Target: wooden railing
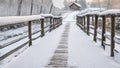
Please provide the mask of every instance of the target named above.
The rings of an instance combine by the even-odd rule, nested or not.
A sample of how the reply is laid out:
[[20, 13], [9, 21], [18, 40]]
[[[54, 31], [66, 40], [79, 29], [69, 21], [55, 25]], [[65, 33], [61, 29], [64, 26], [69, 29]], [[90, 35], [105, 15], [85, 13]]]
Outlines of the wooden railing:
[[[4, 60], [6, 58], [15, 52], [19, 50], [25, 46], [27, 43], [30, 47], [32, 45], [32, 41], [40, 37], [46, 36], [45, 35], [45, 33], [49, 31], [50, 32], [55, 29], [61, 25], [62, 25], [62, 17], [58, 16], [47, 16], [47, 14], [45, 18], [43, 15], [43, 17], [40, 15], [37, 15], [33, 16], [23, 16], [9, 17], [1, 17], [0, 20], [0, 27], [12, 25], [21, 24], [27, 23], [26, 24], [28, 27], [28, 35], [26, 35], [24, 36], [13, 40], [5, 43], [6, 44], [2, 44], [2, 46], [0, 43], [0, 48], [1, 50], [7, 48], [9, 46], [13, 45], [18, 42], [24, 39], [29, 39], [27, 40], [23, 43], [21, 44], [17, 47], [4, 54], [0, 55], [0, 61]], [[42, 26], [40, 27], [39, 30], [32, 32], [32, 25], [36, 20], [38, 24], [39, 23], [38, 25]], [[48, 24], [49, 22], [49, 25], [45, 25], [46, 22], [44, 21], [47, 19], [49, 19]], [[36, 34], [39, 33], [39, 36], [37, 36], [33, 38], [32, 36], [34, 36]]]
[[[114, 39], [119, 39], [120, 42], [120, 38], [116, 38], [115, 35], [115, 21], [116, 23], [115, 19], [116, 17], [120, 17], [120, 13], [119, 12], [115, 10], [117, 12], [115, 13], [112, 9], [112, 11], [111, 13], [108, 9], [108, 11], [98, 12], [100, 11], [95, 11], [82, 14], [78, 15], [77, 16], [76, 20], [77, 20], [76, 24], [85, 32], [86, 32], [87, 36], [88, 35], [92, 34], [93, 35], [93, 39], [96, 43], [98, 38], [100, 40], [101, 40], [101, 44], [105, 50], [105, 45], [109, 45], [110, 47], [110, 53], [111, 51], [110, 56], [114, 57], [112, 56], [114, 56], [114, 51], [118, 53], [119, 53], [115, 48], [115, 44], [116, 44], [120, 45], [120, 43]], [[109, 37], [105, 35], [106, 31], [106, 23], [105, 25], [106, 21], [106, 18], [110, 18], [111, 20], [111, 27], [110, 32], [111, 30]], [[100, 33], [97, 29], [98, 29], [98, 19], [101, 18], [102, 19], [101, 24], [102, 22], [101, 28], [102, 28]], [[109, 44], [105, 43], [106, 39], [110, 40], [110, 43]], [[98, 34], [101, 35], [101, 38], [99, 38], [97, 36]], [[94, 27], [89, 27], [91, 26], [91, 23], [94, 23], [94, 25], [92, 25]], [[91, 18], [94, 18], [94, 22], [92, 19]], [[93, 32], [89, 31], [92, 30], [93, 30]], [[92, 22], [90, 21], [92, 20]]]

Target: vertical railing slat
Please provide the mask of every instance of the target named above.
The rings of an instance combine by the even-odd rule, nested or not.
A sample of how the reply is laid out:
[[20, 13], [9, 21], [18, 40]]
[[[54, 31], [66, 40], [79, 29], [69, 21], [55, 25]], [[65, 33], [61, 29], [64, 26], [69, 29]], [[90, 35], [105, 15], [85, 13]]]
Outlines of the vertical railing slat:
[[101, 44], [105, 50], [104, 40], [105, 42], [105, 34], [104, 36], [105, 32], [106, 28], [105, 30], [106, 22], [106, 17], [104, 16], [102, 16], [102, 22], [103, 20], [102, 25], [102, 39]]
[[114, 51], [115, 43], [114, 39], [115, 35], [115, 16], [111, 16], [111, 54], [110, 54], [113, 58], [114, 54]]
[[29, 41], [29, 46], [33, 45], [32, 44], [32, 21], [29, 21], [28, 24], [28, 29]]
[[93, 39], [96, 43], [97, 41], [97, 37], [96, 39], [97, 34], [98, 22], [98, 16], [96, 14], [95, 18], [95, 22], [94, 29], [94, 35]]
[[89, 29], [90, 23], [90, 17], [91, 16], [87, 15], [87, 35], [91, 35], [89, 33], [90, 27]]
[[41, 19], [41, 37], [43, 37], [45, 35], [44, 30], [44, 19]]

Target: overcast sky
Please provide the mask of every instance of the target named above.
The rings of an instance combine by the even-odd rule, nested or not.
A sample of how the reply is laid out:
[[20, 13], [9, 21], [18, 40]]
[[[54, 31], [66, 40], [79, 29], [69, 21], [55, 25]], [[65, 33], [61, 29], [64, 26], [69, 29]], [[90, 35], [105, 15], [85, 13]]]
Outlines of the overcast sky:
[[[53, 1], [53, 5], [58, 8], [61, 9], [65, 7], [64, 4], [64, 0], [51, 0]], [[87, 2], [91, 2], [93, 0], [86, 0]], [[66, 0], [69, 1], [76, 1], [74, 0]]]
[[53, 1], [53, 5], [58, 8], [61, 9], [65, 7], [64, 4], [64, 0], [51, 0]]

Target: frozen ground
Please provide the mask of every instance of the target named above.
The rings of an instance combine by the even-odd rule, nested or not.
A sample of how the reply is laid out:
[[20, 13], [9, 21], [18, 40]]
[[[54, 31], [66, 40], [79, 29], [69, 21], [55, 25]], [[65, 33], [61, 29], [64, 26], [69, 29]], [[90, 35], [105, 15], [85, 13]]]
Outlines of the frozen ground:
[[114, 59], [114, 58], [109, 57], [109, 54], [108, 54], [104, 51], [100, 45], [101, 44], [96, 43], [93, 41], [92, 41], [91, 37], [86, 35], [75, 23], [75, 15], [79, 12], [71, 12], [73, 13], [68, 13], [64, 16], [67, 16], [67, 18], [64, 18], [64, 20], [63, 25], [56, 29], [50, 33], [46, 34], [46, 36], [42, 38], [36, 39], [38, 40], [33, 41], [33, 45], [17, 57], [15, 58], [10, 62], [3, 67], [4, 68], [45, 68], [45, 66], [49, 63], [51, 58], [54, 54], [54, 52], [56, 49], [60, 41], [62, 33], [63, 33], [65, 26], [65, 25], [69, 23], [70, 24], [70, 28], [68, 44], [68, 65], [71, 66], [75, 66], [77, 68], [120, 68], [120, 64], [117, 63]]

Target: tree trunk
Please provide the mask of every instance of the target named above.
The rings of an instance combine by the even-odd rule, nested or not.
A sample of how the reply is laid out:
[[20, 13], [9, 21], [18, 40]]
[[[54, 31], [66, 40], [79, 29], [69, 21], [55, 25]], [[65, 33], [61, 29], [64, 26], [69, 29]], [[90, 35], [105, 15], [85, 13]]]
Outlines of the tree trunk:
[[21, 12], [22, 0], [18, 0], [18, 7], [17, 16], [20, 16]]
[[33, 7], [33, 0], [31, 0], [31, 6], [30, 15], [32, 15]]
[[52, 2], [52, 5], [51, 5], [49, 13], [52, 13], [53, 4]]

